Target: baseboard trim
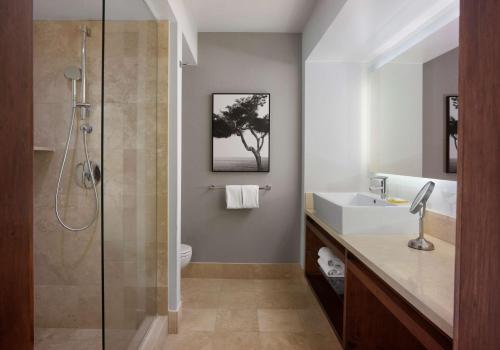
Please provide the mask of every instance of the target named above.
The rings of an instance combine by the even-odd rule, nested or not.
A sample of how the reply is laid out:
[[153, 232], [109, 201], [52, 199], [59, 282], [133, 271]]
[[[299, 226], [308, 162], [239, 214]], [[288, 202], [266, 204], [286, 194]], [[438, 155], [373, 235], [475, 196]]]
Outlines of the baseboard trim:
[[178, 334], [179, 330], [179, 326], [181, 321], [182, 315], [182, 301], [179, 306], [178, 310], [169, 310], [168, 313], [168, 334]]
[[303, 275], [302, 269], [299, 263], [264, 263], [260, 264], [248, 263], [215, 263], [195, 262], [188, 265], [182, 272], [182, 278], [210, 278], [229, 279], [233, 278], [242, 279], [291, 279]]

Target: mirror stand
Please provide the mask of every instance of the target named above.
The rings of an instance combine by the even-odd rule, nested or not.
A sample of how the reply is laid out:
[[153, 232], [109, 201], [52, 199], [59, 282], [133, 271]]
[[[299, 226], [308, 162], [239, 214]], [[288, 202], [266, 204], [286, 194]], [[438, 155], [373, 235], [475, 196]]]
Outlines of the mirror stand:
[[424, 204], [420, 210], [419, 213], [419, 237], [415, 239], [410, 240], [408, 243], [408, 247], [419, 250], [427, 251], [431, 251], [435, 249], [434, 244], [424, 238], [424, 218], [426, 209], [426, 205]]

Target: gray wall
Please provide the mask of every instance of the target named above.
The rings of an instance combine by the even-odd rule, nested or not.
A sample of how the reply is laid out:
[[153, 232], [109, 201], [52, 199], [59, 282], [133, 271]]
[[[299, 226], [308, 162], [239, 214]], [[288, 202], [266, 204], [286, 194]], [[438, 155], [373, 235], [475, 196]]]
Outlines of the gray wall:
[[[193, 261], [202, 262], [262, 263], [299, 261], [300, 227], [300, 211], [301, 123], [301, 38], [300, 34], [240, 33], [199, 33], [199, 66], [184, 68], [183, 73], [182, 214], [182, 241], [193, 246]], [[211, 94], [215, 92], [269, 92], [271, 96], [271, 167], [269, 173], [211, 173]], [[269, 192], [261, 191], [261, 205], [259, 209], [249, 210], [225, 210], [224, 190], [207, 191], [208, 184], [271, 184], [273, 189]]]
[[446, 122], [445, 96], [448, 95], [458, 94], [458, 48], [446, 53], [428, 62], [423, 65], [423, 177], [453, 180], [456, 180], [456, 174], [449, 174], [445, 173], [446, 142], [445, 132]]

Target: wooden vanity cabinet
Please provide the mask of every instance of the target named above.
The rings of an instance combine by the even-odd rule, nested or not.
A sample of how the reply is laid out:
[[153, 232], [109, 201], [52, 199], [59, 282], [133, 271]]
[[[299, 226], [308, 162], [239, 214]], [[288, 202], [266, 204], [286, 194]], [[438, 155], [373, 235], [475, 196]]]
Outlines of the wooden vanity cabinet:
[[[305, 275], [315, 293], [344, 349], [360, 349], [364, 350], [377, 349], [397, 350], [442, 349], [452, 349], [452, 340], [403, 298], [357, 258], [310, 218], [306, 218], [306, 246]], [[340, 296], [334, 292], [324, 276], [319, 269], [317, 262], [317, 255], [318, 249], [323, 246], [328, 246], [346, 265], [346, 270], [344, 284], [344, 294]]]

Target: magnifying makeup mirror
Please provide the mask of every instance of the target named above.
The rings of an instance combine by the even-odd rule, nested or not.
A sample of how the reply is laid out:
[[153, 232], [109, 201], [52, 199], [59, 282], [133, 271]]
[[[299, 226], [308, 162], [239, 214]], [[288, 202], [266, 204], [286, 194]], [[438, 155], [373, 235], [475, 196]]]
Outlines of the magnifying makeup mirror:
[[408, 242], [408, 247], [419, 250], [430, 251], [435, 249], [433, 243], [427, 241], [424, 237], [423, 221], [426, 211], [426, 204], [434, 189], [436, 183], [429, 181], [424, 185], [415, 198], [411, 205], [410, 210], [411, 214], [419, 214], [419, 237]]

